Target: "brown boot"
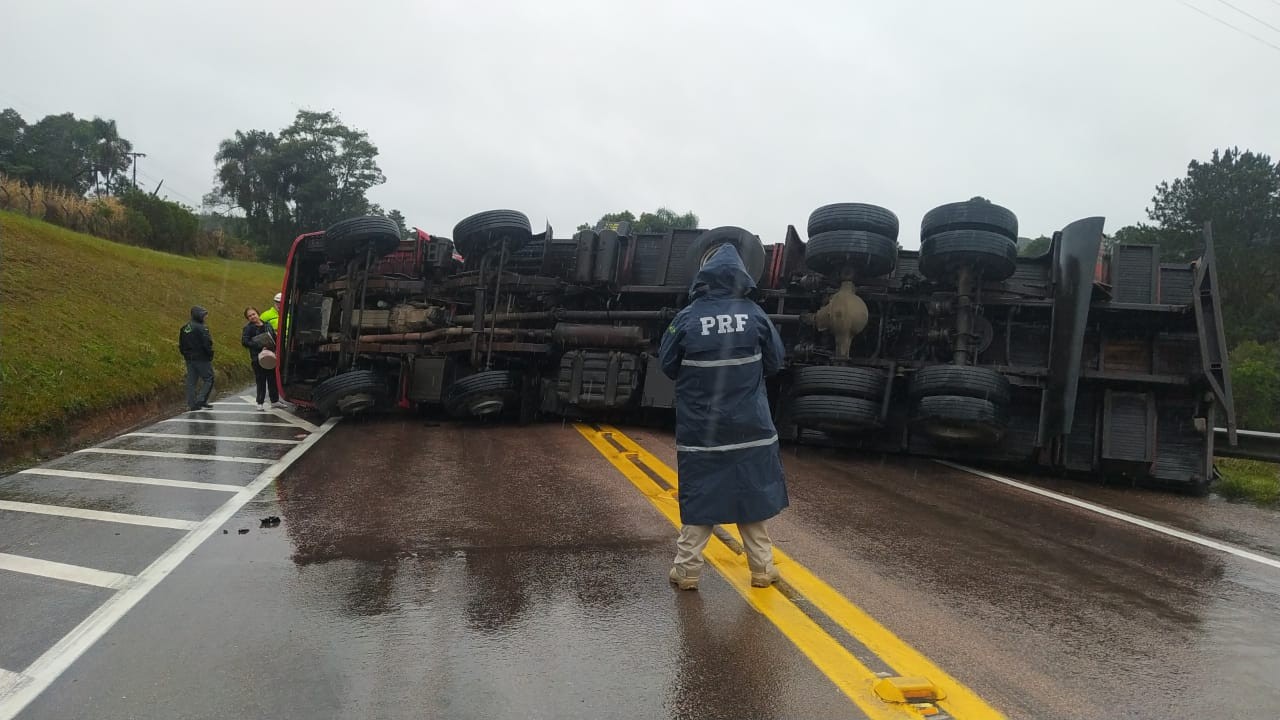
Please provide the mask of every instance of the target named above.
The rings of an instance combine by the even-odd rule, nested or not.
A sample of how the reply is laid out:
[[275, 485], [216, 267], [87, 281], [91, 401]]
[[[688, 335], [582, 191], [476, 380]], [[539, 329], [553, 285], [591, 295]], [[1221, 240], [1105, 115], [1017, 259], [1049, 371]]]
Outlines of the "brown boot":
[[751, 572], [751, 587], [764, 588], [780, 580], [780, 574], [776, 567], [770, 565], [766, 572]]
[[695, 575], [691, 576], [687, 575], [685, 569], [679, 566], [673, 566], [669, 574], [669, 581], [677, 586], [678, 590], [698, 590], [698, 585], [699, 577]]

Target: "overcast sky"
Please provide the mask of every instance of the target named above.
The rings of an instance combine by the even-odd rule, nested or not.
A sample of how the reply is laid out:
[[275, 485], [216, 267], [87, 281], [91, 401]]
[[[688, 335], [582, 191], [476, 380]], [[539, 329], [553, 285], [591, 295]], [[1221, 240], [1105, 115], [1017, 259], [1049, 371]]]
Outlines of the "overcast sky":
[[[164, 179], [163, 195], [194, 205], [212, 186], [216, 145], [238, 129], [281, 130], [300, 108], [337, 111], [346, 123], [369, 132], [388, 180], [370, 199], [404, 212], [410, 224], [442, 235], [473, 211], [507, 207], [525, 211], [537, 227], [549, 220], [560, 237], [609, 210], [668, 208], [697, 211], [705, 226], [739, 224], [774, 242], [821, 204], [844, 201], [880, 203], [900, 216], [903, 247], [917, 247], [920, 216], [935, 205], [980, 194], [1015, 211], [1024, 237], [1050, 233], [1080, 216], [1105, 215], [1108, 232], [1141, 219], [1157, 182], [1183, 175], [1187, 162], [1230, 144], [1280, 156], [1280, 51], [1214, 21], [1177, 0], [910, 2], [725, 2], [646, 0], [642, 2], [332, 2], [132, 0], [126, 3], [9, 0], [0, 11], [0, 107], [14, 106], [29, 122], [57, 111], [112, 118], [140, 152], [140, 185]], [[1185, 0], [1203, 11], [1280, 47], [1280, 34], [1218, 0]], [[1231, 0], [1230, 4], [1280, 28], [1280, 0]]]

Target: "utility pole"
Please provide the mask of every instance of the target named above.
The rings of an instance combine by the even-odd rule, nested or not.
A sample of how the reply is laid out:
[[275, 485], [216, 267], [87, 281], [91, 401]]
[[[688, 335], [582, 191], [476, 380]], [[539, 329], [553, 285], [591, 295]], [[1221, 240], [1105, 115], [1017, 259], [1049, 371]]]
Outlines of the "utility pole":
[[142, 157], [146, 157], [146, 153], [130, 152], [126, 154], [131, 156], [133, 158], [131, 162], [132, 166], [134, 190], [137, 190], [137, 158]]

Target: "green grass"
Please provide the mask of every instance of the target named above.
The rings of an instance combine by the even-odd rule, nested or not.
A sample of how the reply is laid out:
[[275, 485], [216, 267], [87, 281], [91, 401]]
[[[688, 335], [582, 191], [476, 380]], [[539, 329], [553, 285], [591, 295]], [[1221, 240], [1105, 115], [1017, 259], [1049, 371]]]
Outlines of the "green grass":
[[1214, 461], [1222, 476], [1216, 488], [1218, 493], [1227, 498], [1251, 501], [1259, 505], [1280, 505], [1280, 467], [1274, 464], [1264, 462], [1231, 458], [1219, 458]]
[[251, 377], [247, 353], [239, 344], [245, 306], [267, 307], [281, 283], [283, 267], [211, 258], [190, 258], [112, 242], [0, 210], [0, 440], [54, 432], [85, 416], [165, 393], [181, 392], [186, 369], [177, 349], [178, 330], [188, 320], [190, 307], [199, 303], [211, 311], [207, 320], [215, 341], [215, 370], [221, 390]]

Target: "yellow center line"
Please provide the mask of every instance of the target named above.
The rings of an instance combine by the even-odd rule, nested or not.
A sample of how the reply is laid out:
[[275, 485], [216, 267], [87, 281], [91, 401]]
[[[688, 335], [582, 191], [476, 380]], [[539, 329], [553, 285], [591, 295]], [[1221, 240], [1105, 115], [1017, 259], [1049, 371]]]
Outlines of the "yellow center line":
[[[872, 720], [897, 720], [921, 717], [904, 706], [886, 704], [875, 695], [872, 686], [879, 678], [857, 658], [827, 634], [822, 628], [779, 592], [750, 587], [750, 571], [739, 556], [713, 536], [704, 553], [705, 560], [723, 575], [729, 583], [749, 604], [768, 618], [860, 709]], [[680, 526], [678, 501], [671, 493], [663, 491], [651, 478], [606, 440], [603, 433], [581, 424], [575, 424], [575, 428], [641, 492], [676, 527]], [[615, 430], [611, 430], [614, 440], [623, 441], [622, 435]]]
[[[775, 547], [774, 558], [789, 586], [810, 602], [902, 676], [927, 677], [939, 690], [943, 698], [936, 705], [960, 720], [982, 720], [1005, 717], [974, 692], [883, 626], [800, 563]], [[664, 492], [625, 456], [633, 456], [673, 487], [677, 487], [677, 472], [614, 427], [602, 425], [598, 435], [589, 427], [578, 425], [579, 431], [657, 505], [656, 497], [664, 498], [663, 506], [659, 507], [674, 525], [680, 526], [678, 500]], [[749, 589], [749, 573], [743, 561], [721, 543], [713, 542], [717, 550], [725, 553], [729, 568], [715, 567], [728, 577], [733, 572], [745, 579], [740, 590], [750, 601], [761, 594], [777, 600], [768, 607], [785, 604], [791, 607], [820, 633], [826, 634], [778, 591], [763, 593]], [[877, 677], [855, 659], [856, 666], [840, 668], [841, 676], [855, 674], [868, 691]], [[757, 602], [751, 603], [782, 628], [778, 621]], [[621, 453], [603, 439], [606, 434], [623, 449]], [[840, 682], [815, 659], [815, 663], [839, 686]], [[736, 528], [725, 526], [736, 540], [741, 541]], [[884, 707], [880, 700], [873, 695], [873, 700]], [[632, 478], [627, 467], [639, 477]]]

